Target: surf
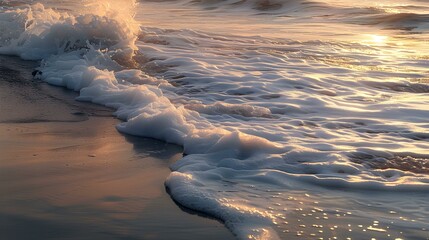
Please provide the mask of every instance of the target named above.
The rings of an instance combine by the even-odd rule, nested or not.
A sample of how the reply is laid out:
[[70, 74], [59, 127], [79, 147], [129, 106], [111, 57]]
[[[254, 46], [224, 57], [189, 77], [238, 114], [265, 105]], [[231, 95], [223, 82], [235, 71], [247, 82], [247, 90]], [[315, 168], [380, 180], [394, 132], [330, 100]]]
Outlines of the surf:
[[[55, 8], [55, 4], [9, 5], [0, 13], [0, 22], [7, 30], [1, 32], [0, 54], [15, 55], [27, 60], [41, 61], [34, 76], [48, 83], [80, 92], [77, 100], [96, 103], [116, 109], [114, 115], [124, 121], [116, 127], [121, 132], [137, 136], [150, 137], [183, 146], [185, 156], [171, 166], [172, 172], [165, 184], [172, 197], [185, 207], [207, 213], [220, 219], [240, 238], [270, 239], [279, 237], [279, 229], [286, 229], [285, 217], [294, 214], [285, 203], [300, 209], [300, 201], [316, 201], [312, 196], [319, 196], [321, 191], [347, 190], [354, 193], [373, 191], [392, 193], [428, 193], [429, 179], [425, 171], [416, 171], [404, 162], [405, 158], [412, 165], [425, 163], [429, 157], [424, 151], [427, 144], [425, 133], [427, 116], [425, 84], [411, 83], [402, 79], [425, 79], [425, 56], [410, 59], [408, 55], [400, 56], [402, 65], [395, 65], [398, 57], [382, 47], [384, 42], [370, 43], [343, 42], [324, 40], [295, 40], [263, 36], [215, 33], [191, 29], [172, 29], [143, 25], [144, 19], [137, 18], [139, 5], [132, 1], [117, 3], [113, 1], [83, 1], [81, 6], [72, 4], [66, 8]], [[235, 4], [249, 4], [251, 10], [262, 4], [261, 11], [278, 11], [283, 9], [283, 1], [246, 1]], [[398, 76], [398, 70], [402, 81], [390, 82], [384, 81]], [[218, 1], [201, 4], [225, 4]], [[392, 89], [400, 94], [393, 97]], [[376, 61], [381, 67], [371, 66]]]

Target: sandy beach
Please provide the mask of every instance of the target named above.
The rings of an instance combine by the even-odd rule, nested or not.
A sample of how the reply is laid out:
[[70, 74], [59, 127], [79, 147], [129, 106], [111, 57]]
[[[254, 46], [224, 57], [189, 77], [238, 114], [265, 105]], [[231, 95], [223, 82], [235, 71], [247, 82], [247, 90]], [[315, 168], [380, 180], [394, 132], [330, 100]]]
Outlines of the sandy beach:
[[335, 0], [70, 0], [46, 0], [26, 1], [0, 0], [0, 240], [55, 239], [288, 239], [413, 239], [429, 239], [429, 54], [429, 0], [371, 1]]
[[185, 211], [175, 204], [165, 190], [164, 181], [170, 172], [169, 165], [181, 157], [183, 151], [180, 147], [153, 140], [123, 135], [117, 132], [115, 126], [119, 121], [111, 116], [112, 110], [97, 105], [74, 101], [77, 93], [32, 80], [31, 69], [38, 64], [9, 57], [1, 57], [0, 70], [0, 210], [0, 239], [7, 239], [233, 239], [232, 235], [220, 222]]

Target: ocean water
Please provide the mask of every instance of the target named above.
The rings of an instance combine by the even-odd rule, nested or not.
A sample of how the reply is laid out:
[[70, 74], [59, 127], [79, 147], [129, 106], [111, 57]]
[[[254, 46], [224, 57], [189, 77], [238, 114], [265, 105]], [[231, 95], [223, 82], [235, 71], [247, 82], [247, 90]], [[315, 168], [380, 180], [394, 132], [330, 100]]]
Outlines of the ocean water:
[[77, 100], [98, 103], [115, 109], [115, 115], [124, 121], [116, 129], [127, 134], [154, 138], [183, 146], [184, 157], [171, 166], [172, 171], [165, 184], [172, 198], [185, 207], [206, 213], [221, 220], [239, 239], [429, 239], [429, 60], [429, 2], [425, 0], [360, 0], [224, 0], [106, 1], [77, 0], [47, 1], [2, 1], [0, 9], [0, 53], [40, 62], [34, 77], [81, 93]]

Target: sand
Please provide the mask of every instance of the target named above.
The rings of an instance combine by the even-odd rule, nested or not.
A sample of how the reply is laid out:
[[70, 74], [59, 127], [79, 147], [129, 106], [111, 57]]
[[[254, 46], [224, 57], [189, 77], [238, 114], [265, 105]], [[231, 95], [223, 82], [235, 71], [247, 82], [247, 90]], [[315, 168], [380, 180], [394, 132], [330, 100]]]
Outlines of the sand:
[[111, 116], [112, 110], [97, 105], [75, 101], [76, 93], [31, 79], [31, 71], [38, 64], [9, 57], [0, 57], [0, 239], [233, 239], [233, 235], [220, 222], [183, 209], [174, 203], [166, 192], [164, 182], [170, 172], [169, 165], [181, 157], [183, 151], [180, 147], [149, 139], [128, 136], [118, 133], [115, 126], [119, 121]]

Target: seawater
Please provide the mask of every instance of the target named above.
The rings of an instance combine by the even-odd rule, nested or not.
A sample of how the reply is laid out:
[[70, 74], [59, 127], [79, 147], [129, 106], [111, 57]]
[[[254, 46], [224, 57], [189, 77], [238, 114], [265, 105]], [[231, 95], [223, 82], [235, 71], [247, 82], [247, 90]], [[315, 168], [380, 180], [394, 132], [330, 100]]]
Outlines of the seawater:
[[81, 92], [77, 100], [94, 102], [116, 109], [115, 115], [124, 121], [116, 127], [120, 132], [163, 140], [183, 146], [185, 156], [171, 167], [172, 172], [165, 183], [173, 199], [188, 208], [206, 213], [222, 220], [229, 229], [241, 239], [309, 238], [340, 239], [425, 239], [429, 237], [429, 206], [426, 201], [429, 196], [429, 3], [421, 0], [375, 1], [326, 0], [310, 1], [301, 0], [153, 1], [83, 1], [4, 1], [1, 6], [0, 21], [0, 54], [19, 55], [22, 59], [41, 61], [35, 76], [49, 83]]

